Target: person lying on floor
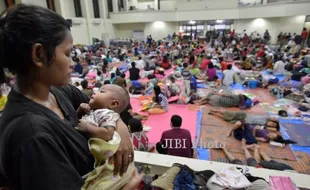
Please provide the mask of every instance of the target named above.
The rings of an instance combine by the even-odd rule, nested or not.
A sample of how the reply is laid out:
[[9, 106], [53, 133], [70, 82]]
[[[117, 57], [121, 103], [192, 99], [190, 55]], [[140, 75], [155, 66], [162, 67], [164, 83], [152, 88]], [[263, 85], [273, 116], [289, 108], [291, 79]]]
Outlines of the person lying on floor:
[[227, 133], [227, 137], [229, 137], [233, 134], [236, 139], [240, 140], [244, 138], [246, 139], [247, 144], [256, 144], [259, 142], [267, 142], [272, 141], [277, 142], [283, 144], [293, 144], [297, 143], [293, 141], [288, 139], [289, 140], [284, 140], [283, 137], [274, 132], [271, 132], [268, 130], [263, 126], [252, 124], [248, 124], [242, 123], [240, 126], [240, 122], [237, 122], [231, 130]]
[[[260, 146], [256, 144], [248, 145], [246, 145], [246, 140], [242, 138], [242, 150], [244, 151], [246, 160], [246, 165], [254, 167], [262, 167], [268, 169], [283, 171], [294, 171], [294, 169], [290, 166], [286, 164], [282, 163], [276, 161], [271, 159], [263, 150], [261, 150]], [[228, 148], [221, 148], [224, 152], [230, 163], [238, 165], [244, 165], [244, 163], [240, 160], [235, 158], [227, 149]], [[252, 149], [254, 152], [254, 157], [251, 155], [248, 149]], [[261, 158], [262, 156], [263, 160], [262, 162]]]
[[200, 105], [209, 104], [216, 107], [238, 107], [241, 109], [245, 109], [251, 107], [252, 103], [251, 99], [247, 98], [246, 96], [241, 94], [237, 95], [233, 94], [229, 92], [224, 92], [220, 91], [219, 93], [214, 92], [210, 92], [206, 97], [196, 102], [197, 103]]
[[275, 118], [273, 118], [269, 116], [260, 115], [248, 114], [245, 112], [236, 111], [222, 110], [218, 110], [212, 109], [214, 110], [210, 110], [209, 115], [214, 115], [230, 123], [231, 123], [241, 127], [242, 123], [246, 124], [259, 125], [263, 126], [270, 131], [279, 131], [280, 127], [279, 126], [279, 121]]

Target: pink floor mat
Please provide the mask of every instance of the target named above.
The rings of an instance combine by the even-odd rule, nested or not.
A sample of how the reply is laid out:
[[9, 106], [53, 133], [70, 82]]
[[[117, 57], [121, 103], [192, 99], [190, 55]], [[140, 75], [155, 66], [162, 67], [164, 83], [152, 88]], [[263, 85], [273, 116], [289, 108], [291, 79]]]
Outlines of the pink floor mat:
[[[196, 111], [191, 111], [188, 109], [188, 105], [184, 105], [170, 104], [169, 107], [169, 111], [166, 113], [158, 115], [150, 115], [148, 116], [148, 120], [143, 124], [152, 128], [151, 129], [147, 134], [149, 141], [150, 144], [154, 144], [158, 142], [160, 140], [162, 132], [166, 130], [170, 129], [170, 120], [172, 115], [176, 114], [180, 115], [183, 119], [182, 128], [189, 130], [191, 133], [193, 141], [195, 139], [196, 129], [196, 115], [197, 115]], [[131, 99], [131, 103], [134, 111], [139, 112], [140, 108], [139, 100], [135, 99]]]

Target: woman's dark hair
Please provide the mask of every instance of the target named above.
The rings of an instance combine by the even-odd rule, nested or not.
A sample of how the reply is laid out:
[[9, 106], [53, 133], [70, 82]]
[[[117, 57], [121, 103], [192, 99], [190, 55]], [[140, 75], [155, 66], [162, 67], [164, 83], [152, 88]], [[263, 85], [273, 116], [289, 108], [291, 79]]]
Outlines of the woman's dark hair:
[[159, 104], [160, 103], [159, 96], [161, 94], [161, 90], [159, 86], [157, 85], [155, 85], [153, 89], [154, 89], [155, 97], [155, 102], [157, 102]]
[[105, 80], [104, 83], [104, 85], [109, 84], [110, 84], [112, 83], [108, 80]]
[[279, 121], [273, 120], [268, 120], [267, 123], [270, 122], [272, 122], [276, 124], [276, 127], [275, 127], [278, 132], [280, 129]]
[[5, 12], [0, 17], [0, 42], [1, 46], [0, 55], [0, 67], [1, 71], [0, 78], [3, 79], [3, 68], [7, 68], [11, 72], [20, 76], [24, 76], [28, 75], [34, 65], [31, 51], [34, 44], [39, 43], [43, 46], [46, 55], [46, 64], [50, 65], [53, 61], [55, 57], [55, 48], [62, 43], [70, 29], [69, 23], [62, 17], [51, 10], [33, 5], [29, 5], [19, 4]]
[[81, 85], [83, 89], [87, 89], [88, 87], [88, 81], [87, 80], [83, 80], [82, 82], [81, 80]]
[[208, 65], [208, 69], [213, 69], [214, 67], [213, 63], [211, 61]]
[[130, 127], [130, 132], [133, 133], [138, 132], [142, 132], [143, 130], [143, 126], [140, 120], [135, 118], [132, 118], [128, 123], [128, 124]]
[[278, 113], [279, 116], [283, 117], [287, 117], [288, 116], [287, 111], [283, 110], [279, 110]]
[[283, 137], [279, 135], [277, 135], [276, 139], [273, 140], [273, 141], [287, 145], [288, 144], [296, 144], [296, 142], [289, 139], [283, 139]]

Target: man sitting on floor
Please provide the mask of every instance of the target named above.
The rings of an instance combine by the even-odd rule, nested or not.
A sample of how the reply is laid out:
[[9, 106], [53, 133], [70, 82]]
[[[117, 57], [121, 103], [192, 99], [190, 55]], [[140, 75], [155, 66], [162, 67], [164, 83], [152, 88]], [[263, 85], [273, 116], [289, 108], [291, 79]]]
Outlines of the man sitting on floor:
[[182, 118], [178, 115], [173, 115], [171, 118], [171, 127], [173, 128], [162, 133], [161, 140], [156, 145], [157, 152], [161, 154], [166, 154], [176, 156], [192, 158], [193, 156], [193, 150], [191, 138], [191, 135], [189, 131], [185, 129], [181, 129], [182, 122]]

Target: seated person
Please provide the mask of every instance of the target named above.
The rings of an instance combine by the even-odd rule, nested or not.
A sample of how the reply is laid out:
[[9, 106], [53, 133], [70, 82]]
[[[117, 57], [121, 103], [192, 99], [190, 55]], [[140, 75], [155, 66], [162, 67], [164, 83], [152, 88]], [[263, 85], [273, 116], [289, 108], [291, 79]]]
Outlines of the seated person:
[[88, 88], [88, 81], [87, 80], [83, 80], [82, 82], [81, 80], [82, 92], [88, 96], [88, 97], [92, 97], [90, 96], [94, 93], [93, 92], [92, 90]]
[[127, 76], [123, 73], [119, 76], [121, 77], [116, 77], [118, 78], [114, 81], [113, 85], [114, 84], [118, 85], [124, 88], [128, 87], [127, 86], [127, 83], [125, 77]]
[[233, 65], [229, 64], [228, 63], [227, 68], [223, 73], [223, 77], [222, 82], [224, 86], [229, 86], [233, 84], [234, 82], [234, 77], [236, 73], [233, 69], [232, 71], [232, 66]]
[[168, 58], [168, 56], [165, 56], [163, 59], [161, 66], [163, 69], [167, 70], [171, 68], [171, 66], [170, 62]]
[[241, 68], [241, 69], [246, 70], [250, 70], [254, 67], [253, 66], [251, 62], [250, 58], [247, 58], [246, 56], [242, 57]]
[[275, 75], [284, 75], [285, 73], [285, 64], [283, 60], [283, 58], [279, 58], [281, 59], [275, 63], [272, 73]]
[[[171, 122], [170, 124], [172, 129], [163, 132], [160, 140], [161, 141], [156, 144], [156, 149], [158, 153], [162, 154], [166, 154], [174, 156], [186, 157], [191, 158], [193, 157], [193, 150], [192, 146], [191, 135], [189, 131], [181, 128], [182, 124], [182, 118], [178, 115], [173, 115], [171, 118]], [[181, 147], [178, 146], [178, 142], [183, 143]]]
[[211, 61], [208, 65], [207, 73], [208, 81], [214, 81], [215, 79], [216, 73], [216, 69]]
[[248, 108], [252, 106], [252, 101], [248, 98], [245, 96], [241, 94], [237, 95], [227, 92], [222, 92], [220, 91], [219, 93], [211, 92], [204, 98], [196, 102], [197, 103], [200, 105], [207, 104], [207, 103], [213, 106], [218, 107], [239, 107], [240, 109], [244, 109]]
[[[117, 85], [103, 85], [100, 90], [100, 92], [92, 96], [92, 98], [88, 104], [82, 104], [77, 111], [77, 115], [82, 118], [77, 128], [80, 131], [84, 133], [89, 137], [89, 148], [95, 159], [95, 170], [89, 173], [82, 189], [97, 188], [104, 189], [108, 189], [113, 187], [119, 189], [126, 185], [134, 172], [134, 165], [130, 164], [126, 173], [122, 176], [114, 176], [113, 173], [114, 165], [108, 161], [117, 151], [121, 140], [119, 135], [115, 130], [116, 123], [121, 121], [118, 119], [120, 118], [119, 114], [125, 109], [129, 102], [129, 97], [126, 90]], [[97, 178], [103, 173], [104, 173], [104, 177]], [[130, 155], [129, 159], [133, 159], [133, 155]], [[88, 115], [81, 116], [86, 113]], [[113, 176], [114, 180], [111, 180]]]
[[140, 71], [137, 67], [136, 69], [136, 63], [134, 62], [132, 62], [131, 65], [132, 66], [129, 70], [129, 78], [131, 81], [135, 81], [139, 79], [140, 79]]
[[168, 89], [170, 93], [170, 97], [173, 96], [179, 95], [181, 93], [181, 89], [180, 85], [176, 83], [176, 80], [172, 75], [170, 79], [171, 83], [168, 85]]
[[162, 93], [160, 87], [157, 85], [155, 85], [153, 90], [154, 90], [153, 102], [152, 107], [147, 111], [151, 114], [160, 114], [164, 113], [168, 111], [168, 99], [165, 94]]
[[152, 75], [148, 75], [147, 78], [149, 81], [147, 83], [145, 91], [145, 94], [149, 95], [152, 94], [154, 87], [155, 86], [158, 84], [159, 80], [160, 79], [157, 79], [154, 75], [150, 74]]
[[148, 139], [144, 131], [143, 130], [143, 126], [140, 119], [132, 118], [129, 122], [128, 124], [129, 130], [131, 134], [131, 137], [134, 148], [134, 150], [143, 151], [148, 151]]

